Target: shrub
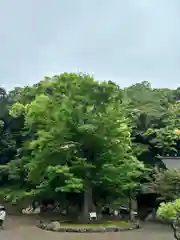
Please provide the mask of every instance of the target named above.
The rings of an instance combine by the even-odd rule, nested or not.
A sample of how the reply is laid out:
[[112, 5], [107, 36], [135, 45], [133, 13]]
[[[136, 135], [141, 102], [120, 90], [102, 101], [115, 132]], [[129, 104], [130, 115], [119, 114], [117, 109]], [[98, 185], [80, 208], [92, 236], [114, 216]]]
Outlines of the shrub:
[[161, 203], [158, 209], [157, 214], [160, 219], [168, 221], [172, 221], [176, 219], [177, 219], [177, 214], [179, 214], [180, 212], [180, 198], [176, 199], [175, 201], [166, 203]]

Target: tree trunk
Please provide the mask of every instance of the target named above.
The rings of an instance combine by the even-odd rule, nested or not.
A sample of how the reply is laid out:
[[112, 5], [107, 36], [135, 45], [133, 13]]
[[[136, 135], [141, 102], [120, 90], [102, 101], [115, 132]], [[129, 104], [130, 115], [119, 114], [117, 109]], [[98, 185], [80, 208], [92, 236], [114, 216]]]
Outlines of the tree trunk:
[[155, 221], [156, 219], [156, 208], [153, 208], [152, 215], [152, 220]]
[[89, 213], [95, 211], [95, 207], [93, 202], [93, 198], [92, 189], [91, 187], [87, 187], [84, 192], [84, 196], [83, 209], [83, 221], [84, 223], [88, 223], [89, 221]]
[[130, 195], [129, 197], [129, 219], [131, 222], [133, 217], [132, 216], [132, 199]]

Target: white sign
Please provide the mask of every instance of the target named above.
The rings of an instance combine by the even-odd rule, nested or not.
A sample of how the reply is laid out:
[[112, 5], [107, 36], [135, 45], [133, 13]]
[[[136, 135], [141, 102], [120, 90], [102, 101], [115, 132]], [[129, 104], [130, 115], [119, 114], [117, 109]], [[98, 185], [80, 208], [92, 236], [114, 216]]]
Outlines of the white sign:
[[96, 212], [91, 212], [89, 213], [90, 217], [90, 220], [95, 219], [97, 219], [97, 215]]

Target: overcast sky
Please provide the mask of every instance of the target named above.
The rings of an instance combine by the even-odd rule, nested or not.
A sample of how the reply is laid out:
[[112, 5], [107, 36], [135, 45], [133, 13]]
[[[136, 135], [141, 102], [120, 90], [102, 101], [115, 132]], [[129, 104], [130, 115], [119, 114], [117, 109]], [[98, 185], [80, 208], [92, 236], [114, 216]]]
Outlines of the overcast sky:
[[85, 72], [92, 73], [98, 81], [102, 79], [115, 81], [122, 87], [145, 80], [150, 81], [154, 87], [167, 87], [174, 88], [180, 86], [180, 0], [13, 0], [0, 0], [0, 75], [1, 73], [0, 85], [8, 88], [35, 83], [40, 80], [46, 75], [50, 75], [66, 71]]

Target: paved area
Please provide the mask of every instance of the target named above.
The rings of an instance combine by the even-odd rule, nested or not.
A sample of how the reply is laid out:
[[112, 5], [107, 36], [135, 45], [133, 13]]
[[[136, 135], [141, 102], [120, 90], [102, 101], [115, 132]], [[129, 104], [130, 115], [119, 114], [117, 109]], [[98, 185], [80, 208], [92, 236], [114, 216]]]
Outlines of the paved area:
[[26, 219], [19, 217], [9, 217], [5, 225], [5, 230], [0, 231], [0, 240], [11, 240], [9, 239], [17, 240], [50, 240], [48, 239], [55, 240], [92, 240], [90, 239], [97, 240], [121, 240], [119, 239], [128, 240], [165, 240], [169, 240], [173, 239], [173, 236], [171, 230], [168, 226], [157, 224], [146, 224], [142, 229], [138, 230], [131, 231], [119, 233], [106, 233], [92, 234], [62, 233], [56, 233], [44, 231], [39, 229], [34, 226], [35, 222], [32, 220]]

